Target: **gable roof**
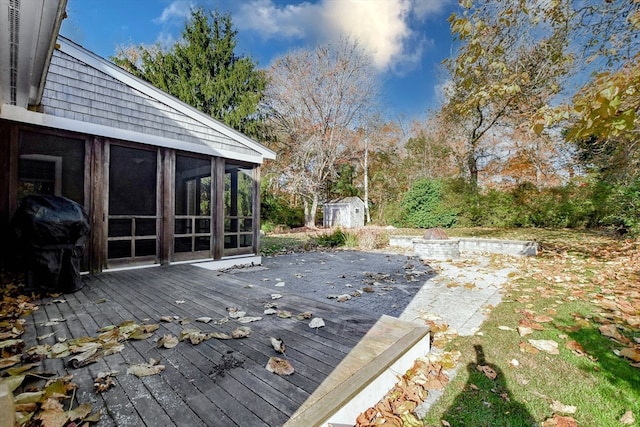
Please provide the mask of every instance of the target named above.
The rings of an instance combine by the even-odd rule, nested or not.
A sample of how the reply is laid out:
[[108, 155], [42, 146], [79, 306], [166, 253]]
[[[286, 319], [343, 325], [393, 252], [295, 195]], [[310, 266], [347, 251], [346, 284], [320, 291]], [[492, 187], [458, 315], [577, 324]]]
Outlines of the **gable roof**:
[[40, 106], [41, 113], [26, 110], [25, 106], [5, 104], [1, 106], [0, 117], [20, 122], [157, 146], [162, 146], [190, 152], [205, 154], [254, 163], [262, 163], [264, 159], [275, 159], [275, 153], [254, 140], [188, 105], [62, 36], [58, 36], [56, 47], [50, 58]]

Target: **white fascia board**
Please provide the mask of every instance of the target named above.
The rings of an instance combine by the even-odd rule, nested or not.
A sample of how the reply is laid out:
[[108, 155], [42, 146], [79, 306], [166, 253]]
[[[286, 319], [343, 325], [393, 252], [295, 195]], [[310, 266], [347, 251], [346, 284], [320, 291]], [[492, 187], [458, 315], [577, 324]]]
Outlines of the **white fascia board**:
[[148, 96], [171, 107], [206, 126], [211, 128], [261, 154], [265, 159], [275, 159], [275, 152], [223, 123], [205, 114], [150, 84], [136, 77], [114, 64], [87, 50], [63, 36], [58, 36], [59, 50], [131, 87]]
[[222, 149], [216, 149], [209, 146], [152, 135], [101, 125], [29, 111], [23, 108], [4, 103], [0, 108], [0, 119], [4, 119], [25, 124], [40, 126], [98, 136], [125, 141], [135, 142], [155, 146], [170, 148], [183, 151], [208, 155], [257, 164], [263, 164], [263, 156], [240, 153]]

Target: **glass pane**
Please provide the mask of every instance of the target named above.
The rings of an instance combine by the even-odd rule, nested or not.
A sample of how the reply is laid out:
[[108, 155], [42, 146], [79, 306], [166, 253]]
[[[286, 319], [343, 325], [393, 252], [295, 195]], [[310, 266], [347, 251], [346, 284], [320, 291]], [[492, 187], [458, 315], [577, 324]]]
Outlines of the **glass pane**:
[[135, 235], [138, 236], [156, 236], [156, 219], [136, 218], [135, 221], [135, 226], [136, 230]]
[[252, 216], [252, 198], [253, 180], [251, 176], [253, 170], [249, 169], [239, 169], [238, 180], [238, 215], [243, 216]]
[[210, 231], [210, 223], [211, 223], [209, 219], [196, 219], [196, 233], [209, 233]]
[[253, 222], [251, 218], [246, 218], [241, 221], [241, 227], [240, 231], [252, 231], [252, 224]]
[[108, 259], [126, 258], [131, 258], [131, 242], [128, 240], [124, 241], [112, 241], [108, 242]]
[[238, 220], [234, 218], [225, 218], [224, 224], [225, 228], [224, 231], [227, 232], [237, 232], [238, 230]]
[[136, 240], [135, 245], [135, 253], [136, 257], [144, 256], [155, 255], [156, 251], [156, 239], [150, 240], [144, 239], [146, 240]]
[[236, 235], [225, 235], [224, 240], [224, 248], [227, 249], [233, 249], [238, 247], [237, 243], [238, 241], [238, 236]]
[[47, 194], [63, 196], [84, 205], [84, 167], [85, 145], [84, 140], [52, 135], [43, 134], [24, 130], [20, 134], [18, 172], [18, 198], [31, 194]]
[[201, 236], [195, 238], [195, 251], [206, 251], [210, 250], [210, 238], [207, 236]]
[[191, 232], [191, 222], [193, 222], [189, 219], [176, 219], [175, 222], [175, 234], [190, 234]]
[[175, 211], [176, 215], [197, 215], [202, 216], [211, 214], [211, 163], [209, 159], [201, 159], [178, 155], [176, 158], [175, 201]]
[[132, 232], [132, 223], [130, 219], [109, 219], [108, 224], [108, 237], [116, 237], [131, 236]]
[[251, 247], [252, 245], [252, 235], [250, 234], [242, 234], [244, 235], [240, 235], [240, 247]]
[[157, 167], [157, 155], [155, 151], [148, 151], [112, 145], [110, 152], [109, 183], [109, 215], [156, 215], [156, 189]]
[[174, 252], [178, 253], [187, 252], [191, 252], [192, 250], [192, 241], [191, 237], [176, 237], [174, 240]]

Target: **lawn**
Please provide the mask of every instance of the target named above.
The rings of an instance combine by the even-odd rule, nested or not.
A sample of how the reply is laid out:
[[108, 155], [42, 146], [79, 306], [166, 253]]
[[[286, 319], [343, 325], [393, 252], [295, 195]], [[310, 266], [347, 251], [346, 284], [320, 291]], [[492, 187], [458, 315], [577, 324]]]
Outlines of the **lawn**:
[[[492, 309], [480, 332], [471, 337], [455, 337], [445, 345], [445, 354], [455, 354], [457, 375], [446, 386], [443, 394], [418, 424], [416, 418], [402, 413], [417, 407], [409, 399], [409, 390], [424, 399], [423, 392], [417, 393], [406, 384], [413, 378], [429, 378], [412, 371], [402, 377], [400, 392], [391, 393], [396, 400], [376, 408], [388, 408], [387, 425], [466, 426], [609, 426], [640, 425], [640, 243], [635, 239], [623, 239], [607, 233], [567, 230], [519, 229], [447, 229], [449, 236], [465, 236], [536, 240], [540, 245], [540, 255], [532, 258], [514, 258], [492, 257], [492, 263], [515, 263], [518, 271], [504, 288], [503, 303]], [[272, 250], [301, 250], [317, 245], [316, 236], [290, 234], [266, 240]], [[394, 230], [378, 229], [376, 241], [391, 233], [421, 235], [420, 230]], [[433, 372], [435, 364], [426, 365]]]

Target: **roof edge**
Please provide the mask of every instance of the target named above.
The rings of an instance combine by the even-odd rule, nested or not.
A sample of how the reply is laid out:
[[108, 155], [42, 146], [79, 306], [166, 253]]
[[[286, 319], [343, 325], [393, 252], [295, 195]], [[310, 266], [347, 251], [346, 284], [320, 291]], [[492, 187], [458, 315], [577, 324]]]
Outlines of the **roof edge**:
[[147, 82], [132, 75], [132, 74], [65, 37], [58, 35], [58, 50], [75, 58], [123, 83], [156, 100], [174, 108], [189, 117], [203, 124], [212, 128], [244, 145], [248, 148], [256, 151], [261, 154], [263, 158], [273, 160], [276, 156], [275, 152], [231, 127], [205, 114], [175, 97], [159, 89]]

